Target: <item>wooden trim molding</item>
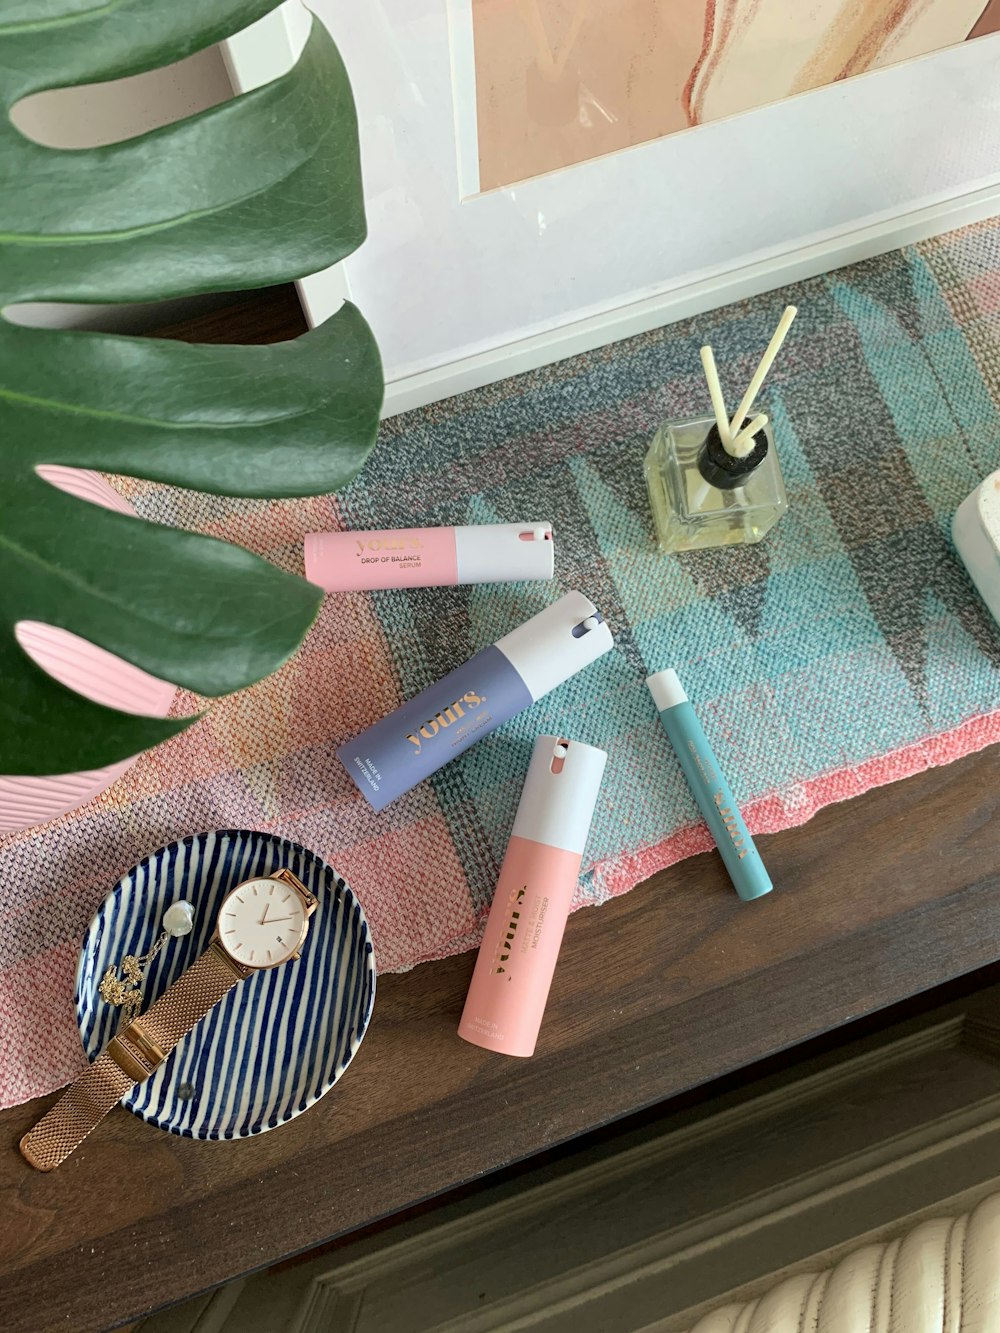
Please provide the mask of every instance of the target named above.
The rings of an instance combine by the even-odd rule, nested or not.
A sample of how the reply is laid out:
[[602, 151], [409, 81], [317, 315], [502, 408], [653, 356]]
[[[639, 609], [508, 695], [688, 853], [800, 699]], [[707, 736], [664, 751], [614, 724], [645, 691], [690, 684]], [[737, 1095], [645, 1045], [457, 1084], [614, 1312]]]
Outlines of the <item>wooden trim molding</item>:
[[832, 1266], [859, 1244], [875, 1245], [944, 1210], [971, 1208], [1000, 1185], [1000, 986], [720, 1099], [709, 1107], [675, 1115], [603, 1149], [589, 1151], [389, 1231], [276, 1274], [257, 1276], [202, 1302], [186, 1324], [182, 1308], [148, 1319], [142, 1333], [320, 1333], [335, 1327], [357, 1333], [498, 1333], [529, 1328], [540, 1333], [596, 1333], [629, 1328], [681, 1333], [714, 1306], [756, 1299], [774, 1283]]

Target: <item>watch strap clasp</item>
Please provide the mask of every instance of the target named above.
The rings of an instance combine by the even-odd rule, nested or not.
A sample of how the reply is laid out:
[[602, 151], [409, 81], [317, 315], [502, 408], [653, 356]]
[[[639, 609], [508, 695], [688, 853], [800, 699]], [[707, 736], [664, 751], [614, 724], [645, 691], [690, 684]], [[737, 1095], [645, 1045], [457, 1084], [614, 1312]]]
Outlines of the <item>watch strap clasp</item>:
[[107, 1049], [109, 1056], [128, 1077], [135, 1082], [142, 1082], [162, 1063], [168, 1053], [146, 1030], [141, 1017], [133, 1020], [110, 1040]]

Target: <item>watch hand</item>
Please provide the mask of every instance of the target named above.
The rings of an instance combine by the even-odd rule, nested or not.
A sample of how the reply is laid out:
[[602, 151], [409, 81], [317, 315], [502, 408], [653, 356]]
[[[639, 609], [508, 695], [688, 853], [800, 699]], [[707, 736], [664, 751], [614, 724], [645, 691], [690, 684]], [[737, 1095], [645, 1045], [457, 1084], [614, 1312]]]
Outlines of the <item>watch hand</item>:
[[264, 912], [260, 921], [258, 924], [262, 925], [267, 922], [267, 914], [270, 904], [266, 903], [264, 908]]
[[274, 918], [269, 920], [267, 924], [276, 924], [280, 922], [294, 919], [293, 916], [287, 916], [283, 918]]

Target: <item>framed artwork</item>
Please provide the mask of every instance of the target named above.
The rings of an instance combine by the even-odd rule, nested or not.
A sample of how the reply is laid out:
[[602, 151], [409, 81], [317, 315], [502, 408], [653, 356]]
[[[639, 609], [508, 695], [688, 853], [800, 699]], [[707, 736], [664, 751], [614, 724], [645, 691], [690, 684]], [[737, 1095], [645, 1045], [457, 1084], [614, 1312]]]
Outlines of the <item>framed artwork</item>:
[[[365, 311], [380, 342], [387, 372], [387, 415], [1000, 212], [1000, 0], [621, 0], [311, 0], [314, 11], [333, 33], [350, 72], [359, 111], [370, 237], [343, 265], [303, 281], [300, 292], [311, 320], [325, 319], [347, 295]], [[234, 81], [242, 91], [274, 77], [293, 62], [311, 22], [299, 0], [291, 1], [227, 44]]]

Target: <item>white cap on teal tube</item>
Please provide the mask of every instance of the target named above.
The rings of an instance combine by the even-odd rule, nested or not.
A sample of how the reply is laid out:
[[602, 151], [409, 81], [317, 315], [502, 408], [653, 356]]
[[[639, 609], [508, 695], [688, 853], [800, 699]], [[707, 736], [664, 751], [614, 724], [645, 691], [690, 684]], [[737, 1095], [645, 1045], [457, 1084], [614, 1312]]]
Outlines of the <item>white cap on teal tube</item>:
[[740, 812], [734, 797], [676, 672], [668, 668], [647, 677], [647, 684], [663, 725], [693, 794], [714, 838], [738, 894], [745, 902], [769, 893], [773, 886]]
[[680, 682], [677, 672], [672, 669], [666, 669], [649, 676], [646, 682], [658, 711], [688, 702], [688, 697]]

